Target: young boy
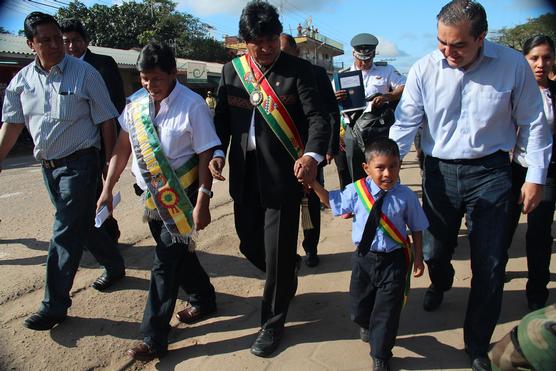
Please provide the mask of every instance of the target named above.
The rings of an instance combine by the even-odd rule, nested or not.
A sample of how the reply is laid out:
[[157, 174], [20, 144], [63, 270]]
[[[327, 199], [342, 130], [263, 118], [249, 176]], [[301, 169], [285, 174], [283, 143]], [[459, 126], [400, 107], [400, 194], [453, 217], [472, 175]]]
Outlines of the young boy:
[[[422, 249], [422, 231], [428, 227], [428, 221], [415, 194], [406, 186], [399, 184], [400, 158], [398, 146], [395, 142], [387, 138], [381, 138], [366, 146], [363, 168], [368, 177], [348, 185], [343, 191], [326, 191], [317, 181], [311, 185], [323, 203], [331, 208], [335, 217], [349, 212], [354, 214], [352, 238], [357, 250], [352, 259], [352, 273], [350, 285], [352, 320], [360, 326], [360, 335], [362, 340], [370, 343], [372, 357], [374, 362], [374, 370], [387, 370], [398, 328], [400, 315], [409, 281], [410, 257], [410, 245], [407, 239], [406, 226], [411, 230], [414, 248], [414, 264], [413, 273], [416, 278], [424, 273]], [[379, 221], [378, 213], [382, 210], [382, 214]]]

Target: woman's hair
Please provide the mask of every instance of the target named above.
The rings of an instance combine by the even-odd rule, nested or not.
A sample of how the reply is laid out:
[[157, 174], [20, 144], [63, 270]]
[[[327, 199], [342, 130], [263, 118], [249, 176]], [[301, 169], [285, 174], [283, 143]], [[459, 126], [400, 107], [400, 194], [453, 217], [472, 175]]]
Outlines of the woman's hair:
[[536, 35], [526, 40], [523, 44], [522, 51], [523, 49], [523, 54], [526, 55], [534, 48], [540, 45], [547, 44], [550, 48], [553, 55], [555, 54], [555, 49], [553, 40], [549, 37], [545, 35]]

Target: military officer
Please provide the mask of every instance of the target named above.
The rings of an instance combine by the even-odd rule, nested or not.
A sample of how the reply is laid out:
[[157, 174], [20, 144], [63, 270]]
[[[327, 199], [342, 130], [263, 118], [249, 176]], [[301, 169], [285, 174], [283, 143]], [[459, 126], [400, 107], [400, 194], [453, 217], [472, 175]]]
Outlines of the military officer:
[[[374, 63], [374, 58], [376, 54], [376, 48], [379, 42], [375, 36], [367, 33], [360, 33], [352, 38], [351, 43], [353, 50], [354, 63], [350, 66], [349, 71], [361, 70], [362, 74], [365, 91], [365, 97], [368, 99], [367, 106], [364, 112], [370, 112], [373, 107], [380, 108], [387, 104], [396, 103], [400, 98], [403, 92], [406, 78], [393, 67], [385, 62], [378, 62]], [[361, 166], [365, 161], [363, 153], [355, 143], [351, 130], [346, 130], [344, 139], [346, 147], [346, 154], [349, 171], [353, 181], [357, 180], [366, 176]], [[338, 90], [336, 93], [336, 100], [341, 103], [347, 98], [347, 90]], [[354, 124], [355, 119], [361, 115], [361, 111], [355, 116], [344, 115], [344, 120], [348, 122], [348, 127]], [[374, 95], [374, 99], [369, 99]]]

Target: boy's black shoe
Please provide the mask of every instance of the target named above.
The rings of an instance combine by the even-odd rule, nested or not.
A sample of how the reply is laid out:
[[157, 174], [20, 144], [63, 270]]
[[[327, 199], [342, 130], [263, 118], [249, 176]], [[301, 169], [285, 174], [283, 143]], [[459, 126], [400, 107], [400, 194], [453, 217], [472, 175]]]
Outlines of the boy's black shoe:
[[423, 309], [426, 311], [433, 311], [437, 309], [440, 305], [442, 303], [443, 297], [443, 291], [442, 291], [435, 289], [433, 285], [431, 285], [427, 290], [425, 293], [423, 301]]
[[282, 337], [283, 329], [262, 328], [259, 332], [257, 337], [250, 350], [252, 354], [261, 357], [265, 357], [271, 355], [278, 346]]
[[389, 366], [389, 362], [387, 360], [383, 360], [376, 358], [373, 357], [373, 371], [388, 371], [390, 370]]
[[305, 260], [305, 263], [307, 267], [315, 267], [319, 264], [320, 260], [319, 256], [315, 253], [312, 253], [308, 254]]
[[472, 359], [472, 367], [471, 367], [473, 371], [491, 371], [491, 364], [489, 358], [485, 356], [481, 356], [483, 357], [479, 357]]
[[66, 319], [68, 317], [65, 315], [52, 315], [45, 313], [41, 312], [37, 312], [28, 317], [24, 322], [24, 326], [27, 328], [38, 331], [44, 331], [49, 330]]
[[360, 337], [360, 338], [363, 342], [368, 343], [369, 341], [369, 329], [365, 329], [367, 328], [360, 327], [359, 333]]

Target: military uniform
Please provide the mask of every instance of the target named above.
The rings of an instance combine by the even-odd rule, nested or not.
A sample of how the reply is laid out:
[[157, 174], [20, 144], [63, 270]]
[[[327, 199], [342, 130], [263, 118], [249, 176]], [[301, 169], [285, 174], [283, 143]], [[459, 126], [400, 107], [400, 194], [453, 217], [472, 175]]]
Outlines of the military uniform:
[[519, 369], [532, 370], [542, 370], [551, 371], [556, 370], [556, 304], [551, 305], [530, 313], [524, 317], [514, 329], [495, 344], [489, 354], [493, 370], [515, 370]]

